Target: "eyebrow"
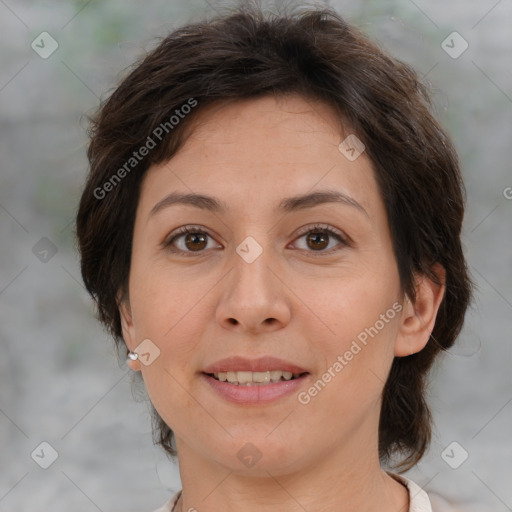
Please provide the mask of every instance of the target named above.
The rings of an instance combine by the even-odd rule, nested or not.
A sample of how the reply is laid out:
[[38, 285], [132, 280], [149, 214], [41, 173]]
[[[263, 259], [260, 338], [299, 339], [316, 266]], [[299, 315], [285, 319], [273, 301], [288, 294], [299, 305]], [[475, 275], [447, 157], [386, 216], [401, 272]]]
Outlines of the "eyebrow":
[[[368, 214], [361, 204], [353, 198], [339, 191], [327, 190], [322, 190], [311, 193], [295, 196], [283, 199], [274, 210], [284, 213], [302, 210], [323, 204], [330, 203], [336, 203], [351, 206], [357, 209], [369, 217]], [[227, 204], [220, 200], [214, 197], [201, 194], [172, 192], [157, 203], [155, 205], [150, 212], [150, 217], [164, 209], [176, 205], [187, 205], [216, 213], [224, 213], [229, 210]]]

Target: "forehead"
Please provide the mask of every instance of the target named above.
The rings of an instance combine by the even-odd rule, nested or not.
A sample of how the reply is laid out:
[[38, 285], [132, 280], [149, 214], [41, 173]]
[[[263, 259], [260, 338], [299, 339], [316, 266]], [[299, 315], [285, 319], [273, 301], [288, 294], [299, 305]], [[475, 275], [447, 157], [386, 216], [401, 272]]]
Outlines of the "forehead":
[[338, 146], [351, 133], [349, 128], [343, 126], [339, 117], [333, 109], [321, 102], [308, 99], [298, 95], [277, 97], [267, 96], [254, 99], [232, 101], [211, 105], [200, 111], [189, 129], [189, 135], [180, 150], [168, 161], [150, 168], [144, 180], [141, 201], [143, 209], [151, 209], [158, 200], [172, 191], [202, 193], [222, 198], [228, 209], [243, 211], [250, 205], [264, 207], [274, 211], [283, 198], [312, 192], [318, 189], [333, 189], [353, 197], [366, 208], [379, 198], [372, 163], [364, 152], [355, 160], [349, 160]]
[[[268, 159], [289, 161], [293, 151], [298, 155], [294, 160], [314, 158], [334, 145], [341, 143], [342, 131], [347, 131], [337, 114], [324, 103], [295, 94], [283, 96], [268, 96], [219, 103], [206, 107], [195, 121], [189, 138], [180, 152], [196, 151], [201, 146], [208, 149], [208, 158], [229, 155], [230, 160], [236, 157], [247, 159], [249, 155], [262, 162]], [[267, 154], [259, 150], [263, 147], [273, 151]]]

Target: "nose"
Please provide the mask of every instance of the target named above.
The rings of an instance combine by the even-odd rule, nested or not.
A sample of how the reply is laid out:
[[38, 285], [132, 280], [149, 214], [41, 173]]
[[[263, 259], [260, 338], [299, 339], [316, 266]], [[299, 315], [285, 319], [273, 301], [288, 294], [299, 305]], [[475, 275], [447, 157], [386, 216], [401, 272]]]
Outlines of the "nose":
[[283, 328], [289, 323], [291, 316], [291, 299], [292, 293], [283, 280], [278, 263], [272, 256], [271, 248], [264, 249], [261, 245], [256, 246], [254, 241], [249, 240], [247, 245], [241, 244], [233, 254], [233, 268], [224, 279], [222, 284], [223, 288], [216, 313], [218, 323], [227, 329], [235, 329], [253, 334], [260, 332], [267, 332]]

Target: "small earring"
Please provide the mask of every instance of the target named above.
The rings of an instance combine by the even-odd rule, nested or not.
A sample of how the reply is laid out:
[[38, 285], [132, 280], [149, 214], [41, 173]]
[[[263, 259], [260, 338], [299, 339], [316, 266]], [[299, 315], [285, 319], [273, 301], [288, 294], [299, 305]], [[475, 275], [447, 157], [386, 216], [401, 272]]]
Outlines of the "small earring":
[[129, 351], [128, 356], [128, 358], [134, 361], [138, 359], [138, 354], [131, 351]]

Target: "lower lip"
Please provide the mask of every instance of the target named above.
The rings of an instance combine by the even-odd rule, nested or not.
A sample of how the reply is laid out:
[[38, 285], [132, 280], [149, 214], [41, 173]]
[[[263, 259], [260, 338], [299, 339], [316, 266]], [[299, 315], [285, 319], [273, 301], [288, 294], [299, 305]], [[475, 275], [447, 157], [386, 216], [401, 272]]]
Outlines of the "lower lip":
[[229, 401], [241, 404], [253, 404], [268, 403], [296, 392], [304, 383], [310, 374], [305, 374], [295, 379], [287, 381], [282, 381], [274, 383], [250, 386], [231, 384], [225, 381], [220, 381], [204, 373], [201, 375], [212, 388], [220, 395]]

